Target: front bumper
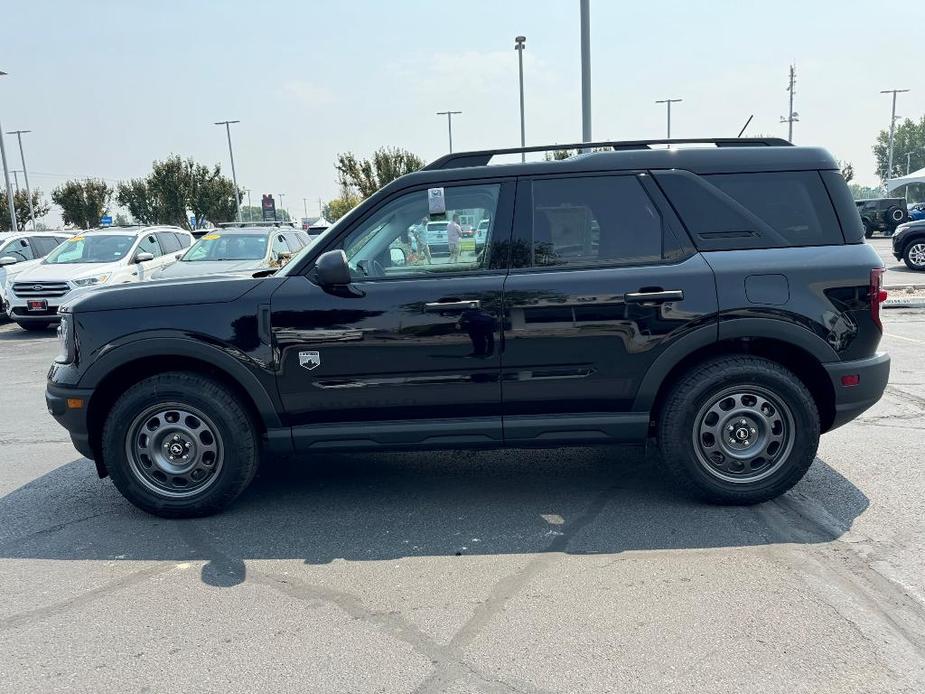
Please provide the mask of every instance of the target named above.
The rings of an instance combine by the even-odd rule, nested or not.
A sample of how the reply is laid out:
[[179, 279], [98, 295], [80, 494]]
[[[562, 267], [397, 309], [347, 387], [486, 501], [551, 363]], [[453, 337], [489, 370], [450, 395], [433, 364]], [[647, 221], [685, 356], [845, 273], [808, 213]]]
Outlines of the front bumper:
[[19, 323], [32, 323], [36, 322], [47, 323], [55, 323], [60, 321], [60, 316], [58, 313], [58, 306], [53, 306], [49, 305], [46, 309], [39, 311], [29, 311], [25, 306], [19, 305], [11, 305], [8, 311], [9, 318]]
[[[886, 353], [878, 353], [868, 359], [822, 364], [830, 378], [835, 395], [835, 409], [834, 420], [828, 430], [836, 428], [850, 421], [872, 406], [881, 398], [889, 379], [890, 365], [890, 356]], [[849, 386], [844, 385], [841, 379], [846, 376], [858, 376], [857, 385]]]
[[[88, 405], [94, 390], [66, 387], [48, 381], [45, 396], [47, 408], [54, 419], [69, 432], [74, 447], [85, 457], [94, 460], [96, 456], [89, 442], [88, 419]], [[81, 403], [79, 407], [75, 406], [78, 400]]]

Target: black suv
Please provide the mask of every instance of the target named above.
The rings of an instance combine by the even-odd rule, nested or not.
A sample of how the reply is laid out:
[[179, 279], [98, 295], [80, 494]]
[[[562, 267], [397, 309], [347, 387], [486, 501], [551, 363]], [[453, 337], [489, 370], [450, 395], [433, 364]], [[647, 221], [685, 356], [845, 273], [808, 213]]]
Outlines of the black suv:
[[906, 222], [897, 227], [891, 239], [893, 254], [897, 260], [902, 260], [910, 270], [925, 271], [925, 220]]
[[[812, 464], [820, 435], [854, 418], [880, 398], [889, 376], [889, 356], [876, 350], [880, 341], [881, 260], [864, 241], [862, 224], [836, 162], [826, 151], [765, 139], [719, 140], [708, 147], [650, 148], [665, 141], [595, 143], [570, 147], [612, 147], [558, 161], [489, 166], [493, 155], [559, 149], [564, 145], [452, 154], [391, 183], [353, 210], [272, 277], [158, 282], [101, 290], [62, 307], [59, 354], [48, 375], [47, 408], [70, 433], [75, 446], [139, 508], [164, 516], [204, 515], [224, 508], [250, 484], [263, 452], [322, 454], [329, 451], [566, 446], [658, 440], [663, 464], [687, 490], [715, 503], [752, 503], [773, 498], [793, 486]], [[489, 221], [483, 249], [461, 238], [449, 257], [431, 257], [419, 229], [422, 220]]]
[[905, 198], [883, 198], [879, 199], [856, 200], [855, 202], [863, 224], [866, 238], [871, 238], [875, 231], [881, 231], [886, 235], [891, 235], [897, 226], [909, 220]]

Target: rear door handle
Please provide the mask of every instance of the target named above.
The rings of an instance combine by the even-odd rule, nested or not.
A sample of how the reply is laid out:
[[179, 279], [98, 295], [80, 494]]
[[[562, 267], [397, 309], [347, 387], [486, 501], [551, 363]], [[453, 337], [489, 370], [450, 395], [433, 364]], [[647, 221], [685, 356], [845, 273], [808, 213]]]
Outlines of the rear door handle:
[[460, 301], [452, 300], [450, 301], [442, 301], [426, 303], [424, 308], [428, 311], [466, 310], [480, 310], [480, 300], [472, 300]]
[[659, 290], [657, 291], [648, 291], [632, 292], [624, 294], [624, 301], [627, 303], [661, 303], [675, 301], [682, 301], [684, 297], [683, 290]]

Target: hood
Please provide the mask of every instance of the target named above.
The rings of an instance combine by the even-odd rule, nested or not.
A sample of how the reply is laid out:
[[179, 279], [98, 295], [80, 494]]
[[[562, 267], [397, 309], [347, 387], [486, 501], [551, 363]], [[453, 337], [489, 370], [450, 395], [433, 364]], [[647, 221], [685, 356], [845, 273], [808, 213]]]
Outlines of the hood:
[[41, 259], [23, 261], [10, 265], [0, 266], [0, 289], [7, 283], [24, 272], [37, 266], [41, 263]]
[[78, 263], [44, 264], [40, 262], [16, 276], [18, 281], [66, 281], [84, 277], [105, 274], [113, 271], [113, 263]]
[[227, 274], [251, 272], [268, 269], [263, 260], [249, 260], [213, 261], [178, 261], [154, 274], [153, 279], [200, 277], [206, 275]]
[[67, 311], [80, 312], [222, 303], [234, 301], [264, 281], [260, 279], [233, 277], [211, 277], [172, 280], [168, 279], [98, 288], [78, 295], [64, 303]]

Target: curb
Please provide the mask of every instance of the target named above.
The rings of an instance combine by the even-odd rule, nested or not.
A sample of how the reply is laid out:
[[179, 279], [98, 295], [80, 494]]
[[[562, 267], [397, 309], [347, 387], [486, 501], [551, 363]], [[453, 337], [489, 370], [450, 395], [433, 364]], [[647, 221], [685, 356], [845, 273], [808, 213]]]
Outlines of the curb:
[[889, 298], [880, 306], [884, 309], [897, 308], [925, 308], [925, 297], [907, 298]]

